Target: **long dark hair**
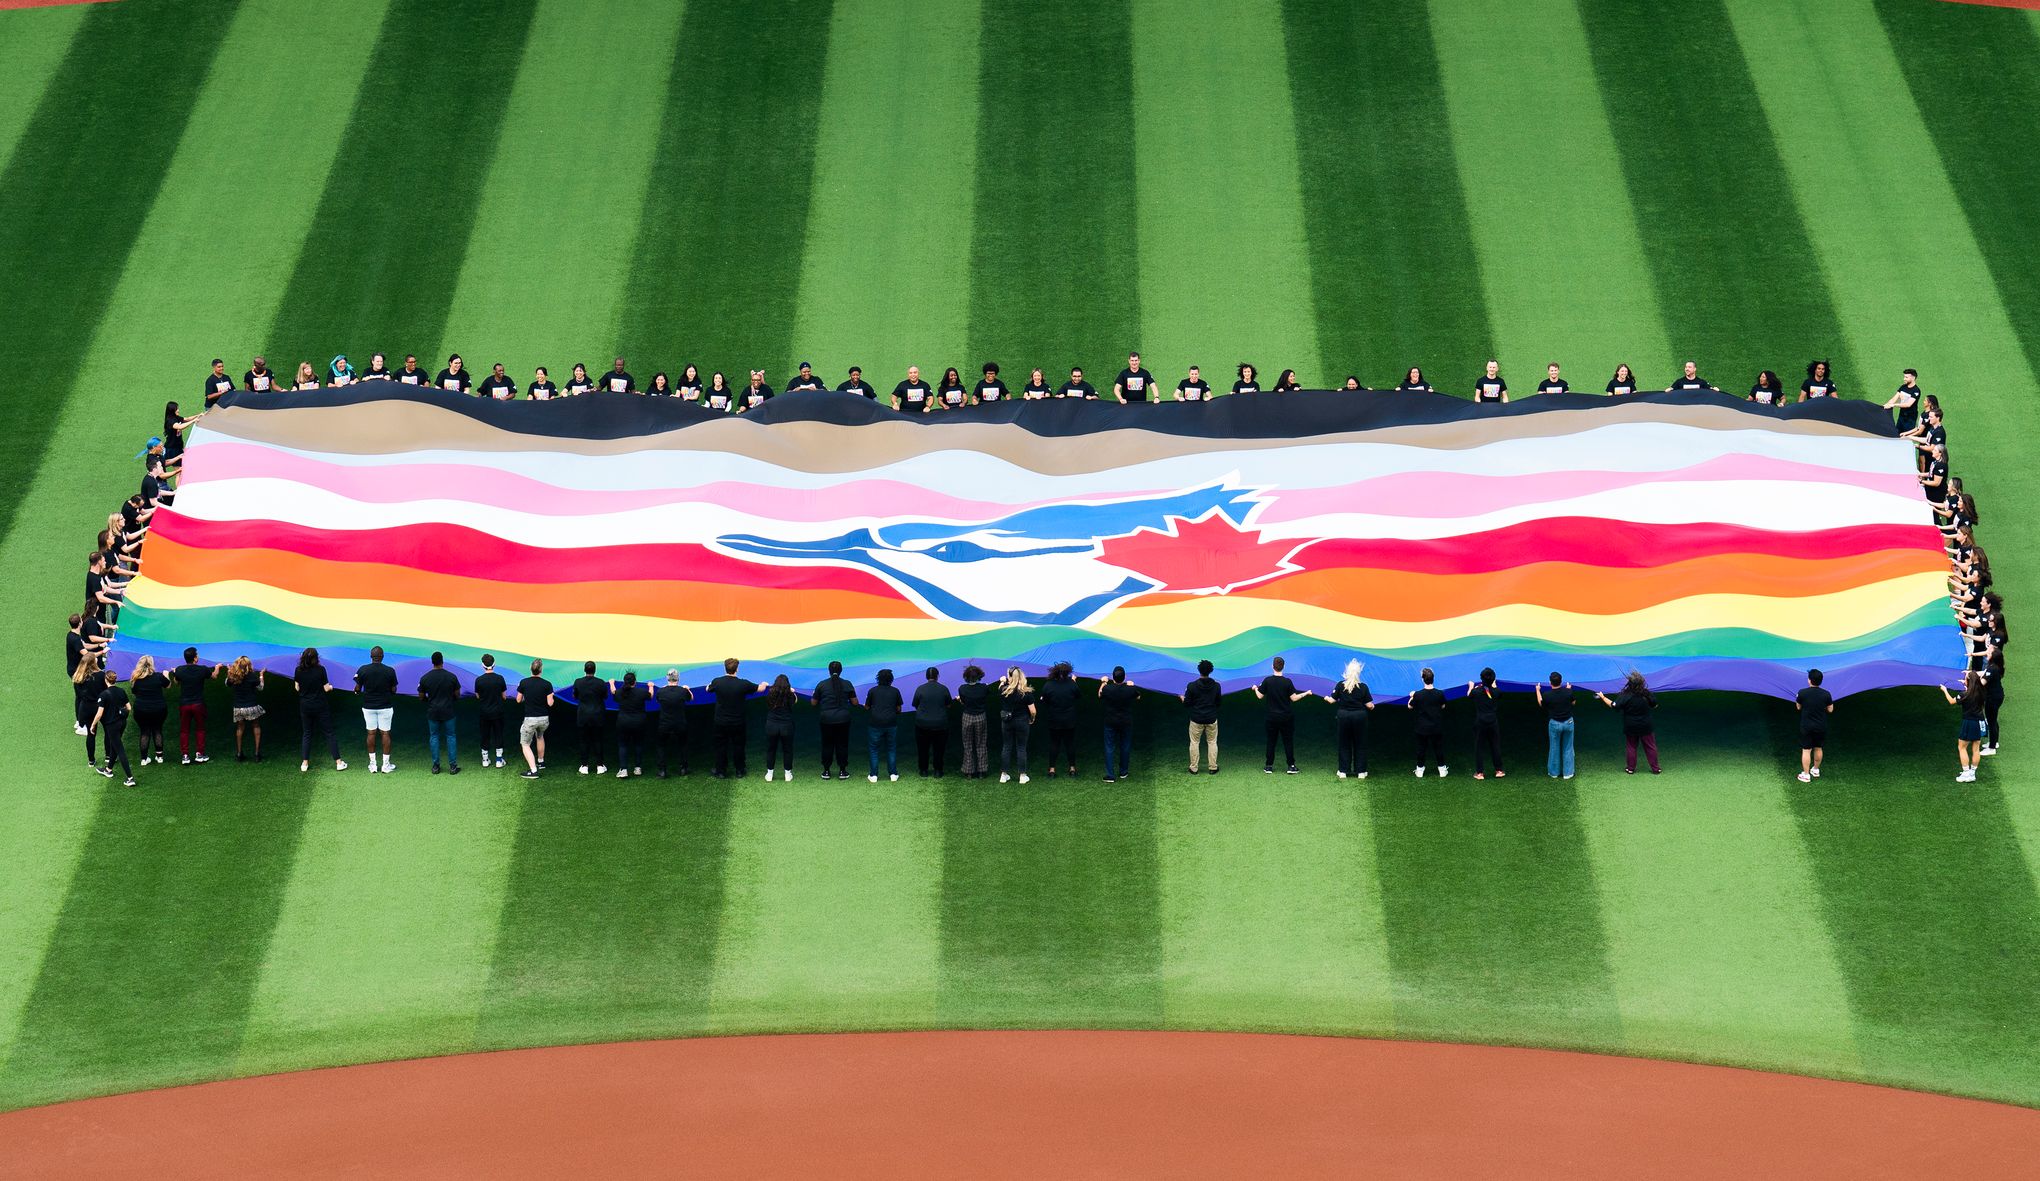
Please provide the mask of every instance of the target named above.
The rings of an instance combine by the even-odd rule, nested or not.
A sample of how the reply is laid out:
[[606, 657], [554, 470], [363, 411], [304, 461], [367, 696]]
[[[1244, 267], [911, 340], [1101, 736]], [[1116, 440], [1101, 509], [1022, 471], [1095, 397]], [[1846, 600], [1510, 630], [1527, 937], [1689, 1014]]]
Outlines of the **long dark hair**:
[[780, 674], [775, 679], [767, 693], [766, 700], [768, 708], [782, 708], [789, 707], [795, 702], [788, 675]]
[[1640, 671], [1632, 670], [1628, 673], [1623, 691], [1633, 695], [1642, 696], [1645, 700], [1654, 704], [1654, 696], [1649, 690], [1645, 677]]
[[300, 675], [320, 664], [320, 658], [317, 648], [309, 647], [303, 650], [297, 667]]
[[1815, 380], [1816, 370], [1821, 371], [1823, 375], [1821, 379], [1832, 384], [1833, 380], [1833, 371], [1831, 363], [1825, 359], [1817, 359], [1808, 362], [1806, 372], [1808, 380]]
[[1278, 377], [1276, 384], [1276, 389], [1281, 390], [1300, 385], [1297, 380], [1296, 373], [1293, 369], [1283, 369]]
[[942, 388], [955, 388], [961, 386], [960, 374], [956, 368], [952, 366], [946, 368], [942, 380]]
[[176, 432], [176, 425], [180, 419], [178, 402], [171, 401], [166, 403], [164, 414], [163, 436], [166, 440]]
[[1964, 690], [1959, 700], [1965, 712], [1982, 712], [1985, 701], [1985, 688], [1982, 675], [1975, 671], [1971, 671], [1966, 674]]
[[1050, 680], [1065, 681], [1072, 679], [1072, 666], [1067, 662], [1059, 662], [1050, 669]]

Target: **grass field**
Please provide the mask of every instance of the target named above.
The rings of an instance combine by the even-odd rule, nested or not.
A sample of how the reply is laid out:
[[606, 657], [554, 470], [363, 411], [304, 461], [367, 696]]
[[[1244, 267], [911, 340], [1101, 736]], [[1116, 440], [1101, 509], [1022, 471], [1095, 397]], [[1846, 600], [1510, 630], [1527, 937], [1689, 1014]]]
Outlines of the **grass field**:
[[1134, 779], [1007, 789], [957, 780], [822, 784], [810, 756], [794, 784], [427, 777], [421, 718], [403, 711], [398, 775], [298, 775], [288, 721], [263, 764], [151, 769], [131, 792], [84, 773], [54, 652], [96, 520], [135, 484], [133, 455], [168, 397], [192, 402], [205, 362], [451, 352], [516, 373], [626, 354], [636, 371], [862, 364], [883, 388], [905, 365], [1111, 370], [1132, 346], [1165, 378], [1191, 363], [1388, 384], [1410, 363], [1457, 390], [1490, 354], [1526, 389], [1548, 358], [1594, 389], [1619, 360], [1660, 382], [1688, 355], [1725, 386], [1831, 355], [1847, 393], [1883, 398], [1908, 364], [1949, 407], [1955, 466], [1984, 506], [1982, 537], [2015, 611], [2040, 573], [2035, 536], [2017, 517], [2040, 490], [2024, 446], [2038, 422], [2040, 17], [1928, 0], [1520, 0], [869, 2], [814, 0], [124, 0], [0, 14], [0, 376], [16, 409], [0, 439], [10, 644], [28, 671], [0, 682], [0, 1107], [240, 1073], [485, 1047], [720, 1031], [986, 1026], [1287, 1029], [1573, 1046], [1864, 1078], [2040, 1105], [2040, 793], [2031, 699], [2013, 685], [2006, 747], [1971, 788], [1952, 784], [1954, 715], [1932, 692], [1895, 692], [1843, 702], [1825, 780], [1792, 782], [1792, 716], [1773, 701], [1692, 694], [1661, 711], [1666, 777], [1623, 777], [1615, 727], [1592, 716], [1574, 784], [1547, 781], [1526, 705], [1509, 716], [1513, 776], [1475, 785], [1460, 733], [1450, 780], [1410, 778], [1400, 719], [1381, 718], [1374, 779], [1331, 779], [1328, 716], [1304, 714], [1306, 776], [1260, 776], [1252, 701], [1230, 703], [1227, 775], [1181, 775], [1179, 711], [1157, 702], [1140, 719]]

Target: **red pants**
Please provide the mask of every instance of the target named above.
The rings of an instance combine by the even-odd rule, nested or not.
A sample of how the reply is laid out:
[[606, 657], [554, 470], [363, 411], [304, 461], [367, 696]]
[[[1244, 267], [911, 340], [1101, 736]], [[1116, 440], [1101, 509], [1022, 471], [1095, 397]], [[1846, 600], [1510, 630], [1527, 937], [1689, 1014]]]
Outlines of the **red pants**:
[[194, 729], [197, 735], [197, 753], [203, 756], [206, 752], [206, 711], [203, 703], [181, 704], [178, 708], [181, 755], [189, 755], [193, 752], [191, 740]]
[[1638, 746], [1643, 748], [1650, 770], [1655, 773], [1660, 770], [1658, 754], [1654, 733], [1639, 735], [1625, 735], [1626, 769], [1632, 773], [1636, 768]]

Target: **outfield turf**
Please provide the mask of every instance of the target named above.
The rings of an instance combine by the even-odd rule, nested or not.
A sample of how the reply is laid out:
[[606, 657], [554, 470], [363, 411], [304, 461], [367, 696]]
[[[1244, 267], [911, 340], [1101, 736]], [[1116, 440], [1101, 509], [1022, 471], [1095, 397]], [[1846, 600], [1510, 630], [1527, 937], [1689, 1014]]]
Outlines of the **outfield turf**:
[[1331, 779], [1328, 706], [1304, 708], [1302, 777], [1261, 776], [1255, 703], [1228, 702], [1225, 775], [1183, 776], [1180, 708], [1150, 701], [1136, 728], [1136, 776], [1107, 787], [1089, 723], [1077, 783], [820, 782], [810, 729], [791, 783], [688, 781], [426, 775], [421, 715], [400, 709], [398, 774], [347, 773], [300, 776], [287, 701], [265, 764], [150, 768], [131, 792], [83, 771], [54, 654], [96, 521], [135, 483], [131, 459], [167, 397], [191, 404], [206, 360], [265, 352], [279, 370], [377, 350], [554, 371], [624, 353], [637, 371], [765, 367], [776, 385], [804, 358], [832, 379], [854, 361], [883, 389], [909, 364], [1111, 374], [1131, 347], [1165, 380], [1195, 362], [1221, 387], [1236, 360], [1386, 386], [1410, 363], [1458, 393], [1489, 354], [1525, 389], [1550, 358], [1591, 389], [1621, 360], [1659, 383], [1689, 354], [1725, 387], [1829, 355], [1848, 393], [1884, 397], [1908, 364], [1949, 407], [1955, 466], [1983, 506], [1982, 536], [2015, 614], [2040, 560], [2018, 513], [2040, 490], [2019, 441], [2035, 428], [2040, 306], [2031, 242], [2040, 217], [2040, 15], [1924, 0], [1531, 0], [941, 3], [699, 0], [125, 0], [0, 14], [0, 375], [18, 408], [1, 439], [0, 562], [18, 606], [7, 634], [29, 671], [0, 683], [0, 1107], [235, 1073], [508, 1045], [726, 1031], [994, 1026], [1283, 1029], [1576, 1046], [1863, 1078], [2040, 1104], [2040, 795], [2027, 736], [2040, 719], [2013, 678], [2006, 747], [1972, 787], [1953, 785], [1955, 715], [1930, 691], [1893, 691], [1842, 703], [1827, 778], [1798, 785], [1792, 713], [1777, 702], [1694, 693], [1660, 711], [1666, 776], [1622, 776], [1617, 729], [1597, 707], [1582, 726], [1580, 779], [1548, 781], [1529, 705], [1511, 704], [1509, 779], [1475, 784], [1462, 731], [1450, 780], [1413, 779], [1401, 711], [1378, 714], [1373, 779]]

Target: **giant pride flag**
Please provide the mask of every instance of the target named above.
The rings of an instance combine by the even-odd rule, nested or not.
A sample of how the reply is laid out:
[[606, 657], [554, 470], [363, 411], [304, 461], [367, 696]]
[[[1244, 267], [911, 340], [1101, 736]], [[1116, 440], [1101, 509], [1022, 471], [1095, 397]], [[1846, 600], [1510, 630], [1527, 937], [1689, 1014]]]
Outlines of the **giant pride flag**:
[[1872, 405], [1834, 401], [1768, 411], [1716, 395], [1556, 396], [1487, 408], [1435, 395], [1324, 392], [1240, 396], [1199, 404], [1008, 403], [912, 418], [846, 394], [788, 394], [741, 418], [661, 399], [605, 394], [547, 403], [484, 401], [377, 383], [341, 390], [237, 396], [194, 429], [175, 506], [157, 514], [122, 619], [119, 657], [176, 658], [187, 644], [286, 674], [306, 646], [347, 667], [379, 643], [408, 684], [434, 650], [472, 673], [484, 651], [514, 675], [534, 656], [562, 671], [594, 659], [604, 674], [706, 681], [733, 655], [751, 678], [812, 685], [833, 658], [864, 683], [881, 667], [1042, 671], [1063, 660], [1088, 677], [1122, 666], [1141, 684], [1174, 689], [1210, 658], [1229, 689], [1258, 678], [1277, 654], [1305, 687], [1327, 687], [1357, 655], [1378, 694], [1407, 692], [1427, 664], [1443, 686], [1463, 685], [1487, 665], [1519, 687], [1558, 670], [1579, 684], [1610, 688], [1635, 668], [1661, 689], [1713, 688], [1789, 696], [1818, 665], [1836, 693], [1951, 680], [1963, 665], [1941, 541], [1914, 475], [1913, 452]]

